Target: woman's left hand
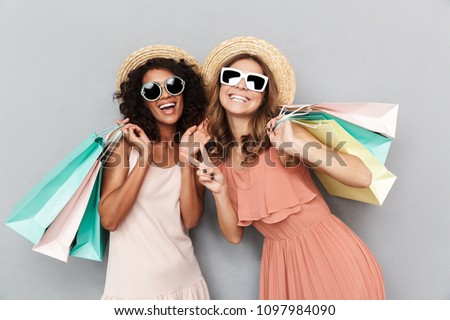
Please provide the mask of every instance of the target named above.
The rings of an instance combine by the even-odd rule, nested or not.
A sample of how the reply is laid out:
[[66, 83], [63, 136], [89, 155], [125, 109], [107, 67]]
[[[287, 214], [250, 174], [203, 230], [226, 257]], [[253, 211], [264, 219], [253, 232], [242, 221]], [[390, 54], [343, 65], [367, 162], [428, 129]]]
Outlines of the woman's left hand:
[[284, 115], [279, 115], [268, 122], [266, 127], [267, 133], [272, 144], [277, 150], [295, 157], [302, 159], [309, 154], [309, 149], [321, 149], [325, 147], [323, 145], [301, 125], [295, 125], [289, 120], [284, 121], [275, 128], [276, 122], [283, 118]]
[[266, 128], [267, 133], [272, 144], [277, 150], [283, 150], [289, 152], [293, 150], [294, 144], [294, 139], [295, 139], [291, 121], [285, 121], [280, 124], [276, 127], [276, 122], [280, 120], [284, 115], [280, 115], [274, 118], [273, 118], [267, 123]]
[[203, 122], [199, 125], [188, 128], [181, 138], [179, 151], [180, 155], [180, 160], [184, 162], [188, 162], [193, 156], [195, 159], [195, 156], [198, 152], [210, 139], [210, 137], [207, 132], [205, 123]]

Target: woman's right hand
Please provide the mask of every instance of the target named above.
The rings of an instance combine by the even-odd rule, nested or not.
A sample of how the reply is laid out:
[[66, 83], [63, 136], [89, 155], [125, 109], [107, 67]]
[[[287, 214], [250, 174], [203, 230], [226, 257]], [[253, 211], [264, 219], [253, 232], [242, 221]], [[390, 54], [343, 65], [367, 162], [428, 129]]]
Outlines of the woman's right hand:
[[199, 178], [200, 183], [210, 190], [213, 194], [220, 194], [226, 192], [227, 187], [226, 180], [223, 174], [210, 160], [205, 150], [204, 145], [201, 150], [202, 150], [203, 161], [198, 166], [197, 174]]
[[145, 133], [144, 130], [137, 125], [129, 123], [129, 119], [127, 118], [121, 121], [119, 120], [116, 121], [118, 125], [122, 125], [121, 130], [123, 134], [124, 139], [130, 143], [134, 147], [139, 151], [140, 157], [147, 161], [150, 163], [152, 159], [152, 143]]

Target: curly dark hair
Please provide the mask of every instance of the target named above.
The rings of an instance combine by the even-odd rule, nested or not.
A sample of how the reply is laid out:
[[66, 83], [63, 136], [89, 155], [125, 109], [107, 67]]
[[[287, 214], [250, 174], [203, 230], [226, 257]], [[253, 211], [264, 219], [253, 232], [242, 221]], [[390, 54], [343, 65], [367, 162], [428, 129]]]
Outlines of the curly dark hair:
[[128, 74], [127, 80], [121, 83], [120, 90], [114, 93], [114, 98], [120, 102], [120, 110], [124, 117], [130, 119], [130, 123], [136, 124], [143, 129], [150, 140], [157, 142], [161, 141], [159, 130], [155, 120], [149, 109], [146, 107], [144, 98], [140, 94], [142, 84], [142, 80], [147, 71], [154, 69], [163, 69], [169, 71], [185, 80], [185, 88], [182, 94], [184, 103], [183, 112], [179, 120], [176, 125], [176, 134], [174, 138], [175, 143], [179, 143], [181, 136], [187, 128], [198, 124], [203, 120], [207, 102], [203, 79], [195, 70], [194, 66], [188, 64], [182, 59], [178, 62], [170, 58], [153, 58], [148, 60], [145, 64], [135, 69]]

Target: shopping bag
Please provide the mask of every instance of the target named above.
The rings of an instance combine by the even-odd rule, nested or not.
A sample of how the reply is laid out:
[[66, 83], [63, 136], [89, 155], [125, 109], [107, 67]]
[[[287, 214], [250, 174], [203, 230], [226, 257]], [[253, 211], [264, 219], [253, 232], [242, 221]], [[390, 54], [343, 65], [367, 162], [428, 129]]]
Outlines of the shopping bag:
[[94, 135], [92, 135], [81, 144], [66, 158], [49, 172], [47, 176], [23, 198], [18, 203], [6, 221], [7, 225], [26, 238], [36, 244], [41, 238], [46, 229], [65, 205], [83, 180], [102, 151], [102, 140]]
[[43, 178], [40, 182], [19, 201], [5, 222], [5, 224], [35, 244], [39, 242], [48, 226], [51, 224], [78, 188], [92, 167], [103, 151], [104, 143], [104, 136], [113, 132], [120, 132], [119, 125], [99, 133], [94, 133], [81, 143]]
[[360, 143], [370, 152], [383, 164], [385, 164], [389, 151], [392, 141], [392, 139], [375, 132], [369, 130], [356, 125], [338, 118], [331, 116], [327, 114], [324, 114], [325, 118], [330, 120], [334, 120], [345, 130]]
[[107, 243], [109, 238], [109, 232], [101, 226], [99, 213], [98, 210], [98, 206], [100, 197], [103, 166], [102, 166], [99, 171], [94, 187], [81, 223], [78, 229], [74, 245], [70, 252], [70, 256], [73, 256], [98, 261], [102, 261]]
[[348, 186], [329, 176], [322, 172], [313, 170], [329, 194], [345, 198], [373, 204], [382, 205], [393, 185], [397, 177], [391, 172], [369, 151], [334, 120], [314, 120], [310, 121], [304, 121], [310, 126], [304, 126], [309, 132], [321, 142], [332, 148], [337, 148], [339, 144], [340, 152], [354, 155], [360, 158], [372, 173], [372, 181], [369, 187], [365, 188], [357, 188]]
[[86, 210], [101, 164], [100, 160], [97, 159], [81, 184], [52, 223], [46, 230], [43, 236], [38, 243], [34, 245], [33, 250], [46, 255], [57, 259], [66, 262], [70, 252], [71, 246]]
[[[66, 205], [47, 229], [41, 239], [33, 248], [34, 251], [41, 253], [60, 260], [66, 262], [70, 253], [75, 256], [101, 261], [103, 256], [104, 250], [106, 244], [105, 237], [106, 230], [101, 228], [99, 215], [97, 210], [98, 198], [100, 194], [101, 172], [104, 163], [108, 158], [122, 135], [122, 131], [118, 130], [113, 134], [109, 134], [102, 153], [96, 161], [80, 186], [70, 199]], [[95, 256], [90, 255], [89, 249], [96, 249]], [[83, 230], [91, 231], [92, 235], [83, 234]], [[72, 248], [74, 241], [76, 235], [78, 243]], [[94, 203], [90, 200], [94, 198]], [[97, 215], [92, 218], [92, 214]], [[98, 235], [102, 238], [97, 239]], [[82, 226], [82, 218], [84, 222]]]
[[[354, 102], [336, 103], [320, 103], [308, 105], [311, 107], [312, 111], [320, 111], [367, 129], [393, 138], [395, 137], [398, 109], [398, 104], [384, 103], [360, 102]], [[297, 107], [306, 106], [306, 105], [293, 105], [289, 107]]]
[[391, 145], [392, 139], [354, 124], [330, 115], [324, 112], [315, 112], [311, 111], [299, 115], [295, 115], [281, 119], [281, 122], [288, 120], [290, 120], [298, 123], [307, 120], [334, 120], [353, 137], [372, 153], [383, 165], [386, 161], [389, 150]]

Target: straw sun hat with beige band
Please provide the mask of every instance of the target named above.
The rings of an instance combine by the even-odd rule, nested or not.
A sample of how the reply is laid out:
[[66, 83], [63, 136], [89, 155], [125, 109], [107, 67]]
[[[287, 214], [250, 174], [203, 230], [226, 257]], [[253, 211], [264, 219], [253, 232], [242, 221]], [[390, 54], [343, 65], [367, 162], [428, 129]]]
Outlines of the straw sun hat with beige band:
[[192, 65], [195, 71], [199, 74], [201, 69], [200, 65], [196, 58], [184, 50], [175, 46], [167, 45], [152, 45], [140, 49], [134, 52], [130, 55], [126, 59], [121, 66], [118, 73], [116, 81], [116, 88], [119, 92], [121, 83], [128, 79], [128, 74], [132, 71], [145, 64], [149, 59], [156, 58], [171, 58], [177, 61], [184, 60], [188, 65]]
[[287, 105], [292, 104], [295, 96], [296, 85], [295, 76], [293, 69], [289, 62], [279, 49], [267, 41], [253, 37], [244, 36], [232, 38], [223, 42], [214, 48], [207, 57], [203, 66], [202, 73], [206, 85], [210, 86], [212, 82], [219, 78], [220, 70], [229, 59], [240, 54], [249, 54], [258, 57], [270, 68], [273, 73], [275, 81], [279, 91], [279, 105]]

